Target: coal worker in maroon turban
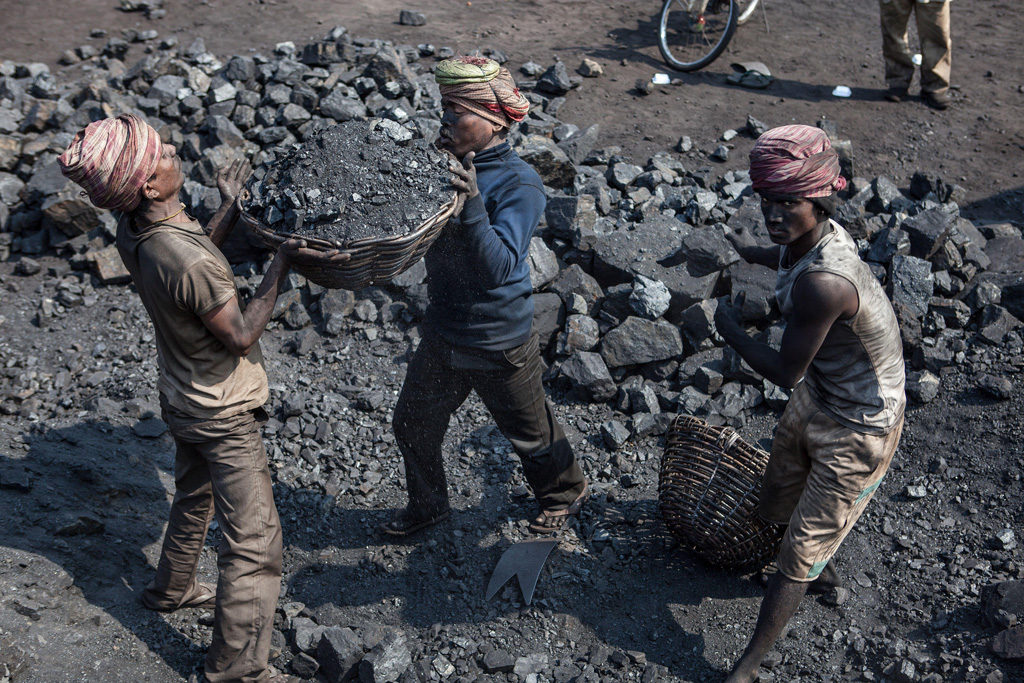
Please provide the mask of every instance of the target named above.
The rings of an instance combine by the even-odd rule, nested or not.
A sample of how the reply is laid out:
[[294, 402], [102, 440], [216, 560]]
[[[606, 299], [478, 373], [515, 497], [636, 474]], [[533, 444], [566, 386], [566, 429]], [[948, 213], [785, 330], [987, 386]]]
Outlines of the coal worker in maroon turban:
[[778, 347], [762, 343], [748, 333], [739, 291], [732, 291], [734, 306], [724, 300], [715, 311], [716, 331], [752, 369], [774, 385], [794, 390], [777, 426], [758, 501], [758, 514], [765, 522], [785, 526], [775, 564], [777, 571], [769, 582], [750, 642], [724, 683], [753, 683], [758, 677], [758, 668], [808, 592], [830, 592], [842, 585], [834, 555], [883, 482], [900, 440], [906, 401], [902, 342], [895, 313], [880, 283], [858, 254], [857, 241], [831, 217], [838, 204], [836, 193], [845, 187], [836, 153], [823, 131], [803, 124], [771, 129], [759, 138], [750, 154], [750, 176], [759, 201], [771, 246], [758, 244], [748, 232], [728, 234], [742, 259], [776, 269], [775, 299], [786, 325]]
[[831, 145], [827, 136], [821, 129], [805, 125], [788, 125], [771, 129], [760, 136], [750, 154], [750, 176], [755, 192], [806, 198], [826, 197], [845, 188], [847, 183], [840, 173], [838, 155]]

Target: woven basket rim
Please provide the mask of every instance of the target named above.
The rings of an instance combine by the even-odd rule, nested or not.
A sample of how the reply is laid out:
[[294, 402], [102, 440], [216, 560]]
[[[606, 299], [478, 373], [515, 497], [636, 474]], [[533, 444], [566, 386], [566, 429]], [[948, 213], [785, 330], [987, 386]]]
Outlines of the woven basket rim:
[[443, 203], [439, 210], [412, 230], [401, 234], [382, 237], [363, 238], [354, 240], [329, 240], [303, 235], [299, 233], [278, 232], [271, 229], [242, 207], [242, 201], [250, 194], [248, 188], [243, 188], [236, 198], [235, 202], [241, 218], [249, 230], [256, 233], [265, 240], [279, 245], [289, 239], [296, 238], [306, 241], [308, 248], [324, 252], [337, 250], [342, 252], [391, 246], [418, 237], [432, 228], [439, 222], [450, 219], [458, 202], [459, 194], [453, 191], [449, 199]]

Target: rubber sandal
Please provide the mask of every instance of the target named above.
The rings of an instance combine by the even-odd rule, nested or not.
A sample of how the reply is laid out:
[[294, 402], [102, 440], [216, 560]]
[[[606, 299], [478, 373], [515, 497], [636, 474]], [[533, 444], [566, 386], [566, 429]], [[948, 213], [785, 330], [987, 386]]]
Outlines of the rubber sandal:
[[415, 515], [406, 507], [394, 514], [393, 518], [379, 525], [378, 529], [385, 534], [402, 537], [410, 535], [420, 530], [437, 524], [449, 518], [451, 510], [446, 510], [436, 515], [429, 517], [422, 517]]
[[773, 82], [773, 78], [757, 71], [751, 70], [741, 72], [737, 72], [729, 75], [726, 80], [730, 84], [751, 89], [765, 89]]
[[589, 484], [584, 481], [584, 489], [579, 495], [568, 507], [558, 510], [542, 509], [538, 515], [529, 525], [530, 532], [540, 534], [551, 534], [562, 530], [569, 517], [578, 515], [589, 497]]
[[157, 607], [151, 606], [143, 597], [143, 605], [151, 610], [164, 613], [173, 612], [180, 609], [214, 607], [216, 599], [216, 586], [208, 583], [198, 582], [192, 594], [176, 607], [170, 608]]

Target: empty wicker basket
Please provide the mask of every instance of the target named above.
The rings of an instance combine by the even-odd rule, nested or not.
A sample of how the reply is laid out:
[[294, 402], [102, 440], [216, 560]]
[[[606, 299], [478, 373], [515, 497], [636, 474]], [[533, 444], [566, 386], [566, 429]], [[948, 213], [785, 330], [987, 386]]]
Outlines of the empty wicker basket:
[[293, 269], [314, 283], [332, 289], [358, 290], [370, 285], [387, 282], [413, 265], [424, 255], [454, 213], [457, 203], [457, 195], [453, 194], [440, 210], [411, 231], [401, 235], [338, 242], [298, 235], [275, 232], [269, 229], [242, 207], [249, 191], [243, 189], [237, 199], [241, 220], [251, 234], [269, 249], [275, 250], [288, 239], [296, 237], [306, 240], [308, 248], [321, 252], [336, 250], [349, 253], [349, 261], [330, 263], [322, 260], [300, 261], [293, 262]]
[[747, 443], [732, 428], [713, 426], [696, 417], [681, 415], [675, 419], [668, 432], [659, 478], [659, 500], [665, 523], [673, 535], [704, 560], [713, 566], [728, 568], [763, 567], [776, 557], [785, 527], [766, 523], [759, 518], [757, 510], [762, 476], [770, 454]]

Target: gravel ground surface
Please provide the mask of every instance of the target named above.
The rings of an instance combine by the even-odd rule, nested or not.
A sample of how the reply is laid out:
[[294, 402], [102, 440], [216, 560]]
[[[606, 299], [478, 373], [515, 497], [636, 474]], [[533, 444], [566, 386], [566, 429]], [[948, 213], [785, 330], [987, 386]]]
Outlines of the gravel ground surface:
[[[334, 681], [340, 652], [364, 660], [363, 681], [383, 683], [399, 668], [403, 681], [718, 682], [747, 642], [762, 592], [756, 575], [710, 569], [679, 549], [658, 516], [657, 475], [663, 441], [653, 428], [616, 441], [610, 423], [630, 421], [617, 397], [590, 403], [553, 377], [550, 395], [597, 494], [548, 560], [529, 607], [513, 584], [484, 601], [486, 581], [505, 548], [529, 537], [524, 521], [535, 510], [513, 454], [475, 396], [454, 417], [445, 447], [455, 510], [451, 520], [403, 543], [380, 537], [373, 528], [404, 503], [401, 464], [388, 423], [418, 331], [423, 286], [411, 274], [399, 287], [327, 293], [294, 277], [262, 342], [272, 388], [266, 437], [285, 534], [285, 577], [276, 626], [274, 664], [312, 680]], [[271, 53], [280, 41], [321, 41], [331, 25], [400, 43], [503, 50], [516, 76], [532, 58], [547, 66], [560, 56], [571, 71], [586, 56], [603, 66], [605, 77], [586, 80], [531, 125], [540, 136], [568, 136], [598, 122], [596, 160], [576, 170], [598, 184], [588, 213], [614, 223], [637, 252], [641, 225], [664, 225], [649, 190], [668, 185], [673, 212], [713, 232], [726, 217], [722, 196], [694, 189], [733, 187], [741, 201], [749, 115], [773, 125], [829, 119], [852, 142], [858, 177], [888, 176], [868, 194], [906, 208], [917, 170], [943, 176], [964, 217], [989, 226], [1004, 272], [1018, 272], [1021, 210], [1019, 74], [1000, 65], [1019, 63], [1023, 49], [1009, 2], [955, 3], [954, 107], [942, 115], [916, 103], [883, 103], [876, 8], [769, 0], [770, 33], [757, 21], [739, 30], [733, 52], [706, 70], [641, 96], [632, 85], [662, 69], [653, 40], [655, 5], [551, 0], [443, 2], [424, 26], [397, 25], [399, 2], [185, 0], [154, 21], [97, 1], [1, 2], [0, 58], [56, 65], [63, 51], [122, 39], [128, 66], [171, 37], [188, 49], [197, 35], [217, 55]], [[83, 257], [110, 243], [102, 226], [58, 245], [18, 232], [19, 249], [0, 269], [0, 511], [0, 682], [184, 682], [202, 662], [213, 614], [195, 609], [164, 616], [144, 610], [136, 599], [153, 573], [173, 488], [173, 444], [158, 418], [152, 326], [131, 286], [104, 283]], [[1010, 682], [1024, 680], [1022, 509], [1021, 458], [1024, 350], [1019, 332], [978, 341], [980, 327], [1013, 322], [970, 305], [967, 324], [946, 329], [963, 311], [928, 297], [917, 324], [914, 368], [934, 370], [929, 403], [913, 401], [893, 470], [837, 557], [846, 588], [826, 598], [807, 599], [761, 672], [764, 681]], [[236, 154], [299, 138], [305, 113], [253, 91], [244, 127], [265, 134], [255, 141], [211, 116], [200, 136], [187, 108], [175, 105], [190, 157], [189, 202], [198, 213], [212, 213], [210, 168]], [[561, 197], [544, 238], [563, 258], [595, 234], [578, 228], [576, 198]], [[765, 59], [778, 78], [768, 91], [741, 91], [724, 84], [729, 61]], [[730, 414], [745, 438], [766, 445], [778, 414], [756, 391], [758, 403]], [[542, 297], [567, 300], [586, 318], [588, 281], [550, 255], [558, 279]], [[965, 292], [968, 244], [942, 254], [943, 297]], [[26, 161], [48, 160], [63, 144], [52, 130], [19, 149]], [[235, 272], [246, 295], [258, 286], [263, 259], [247, 254]], [[623, 304], [639, 284], [605, 286], [607, 311]], [[85, 92], [90, 107], [119, 102], [120, 90], [99, 88]], [[216, 579], [215, 529], [200, 564], [203, 579]], [[558, 344], [571, 346], [590, 334], [574, 316]], [[678, 148], [682, 136], [690, 137], [690, 150], [637, 167], [653, 153]], [[723, 255], [690, 233], [679, 233], [693, 253]], [[368, 100], [344, 91], [334, 121]], [[85, 78], [94, 56], [61, 71], [61, 79]], [[855, 97], [840, 101], [827, 95], [837, 82], [853, 86]], [[11, 174], [4, 174], [4, 203], [21, 201]], [[539, 145], [531, 158], [542, 165], [552, 146]], [[702, 383], [715, 383], [711, 367], [700, 366]], [[356, 38], [350, 44], [368, 50], [376, 38]], [[627, 370], [613, 368], [614, 381], [626, 386]], [[736, 407], [723, 391], [714, 405]], [[46, 100], [46, 77], [32, 90]], [[864, 229], [887, 227], [876, 214]], [[185, 79], [201, 51], [175, 77]]]

